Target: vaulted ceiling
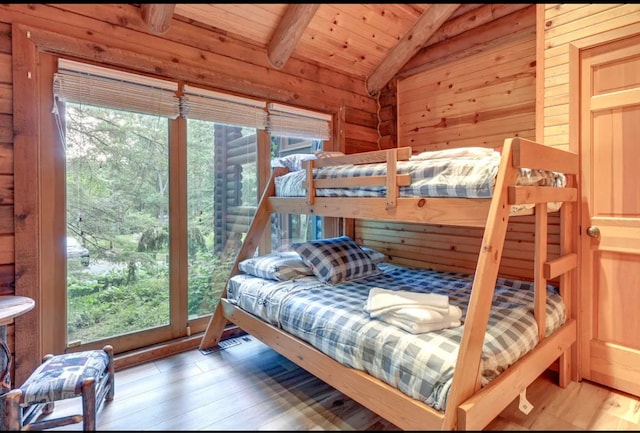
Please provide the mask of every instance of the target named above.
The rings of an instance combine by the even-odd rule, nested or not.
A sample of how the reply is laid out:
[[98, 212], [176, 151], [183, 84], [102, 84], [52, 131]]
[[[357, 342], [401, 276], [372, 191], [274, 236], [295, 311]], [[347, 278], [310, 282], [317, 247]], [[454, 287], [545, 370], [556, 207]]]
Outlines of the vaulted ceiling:
[[272, 67], [279, 69], [292, 57], [364, 79], [370, 95], [375, 95], [416, 56], [435, 44], [528, 6], [528, 4], [283, 4], [140, 4], [140, 13], [150, 33], [163, 34], [169, 30], [174, 19], [213, 29], [227, 36], [248, 42], [262, 49]]

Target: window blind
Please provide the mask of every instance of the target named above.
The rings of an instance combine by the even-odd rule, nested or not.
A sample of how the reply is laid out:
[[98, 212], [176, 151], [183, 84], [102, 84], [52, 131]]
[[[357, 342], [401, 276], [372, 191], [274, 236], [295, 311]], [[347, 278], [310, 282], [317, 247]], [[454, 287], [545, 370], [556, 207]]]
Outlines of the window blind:
[[330, 140], [330, 127], [331, 115], [306, 110], [274, 103], [270, 103], [268, 106], [269, 117], [267, 130], [274, 136], [283, 136], [307, 139]]
[[183, 116], [187, 118], [201, 120], [230, 125], [248, 127], [259, 129], [265, 129], [267, 124], [266, 102], [262, 101], [246, 98], [185, 85], [181, 102], [181, 111]]
[[54, 100], [58, 100], [154, 115], [162, 116], [175, 119], [180, 115], [180, 104], [177, 95], [178, 84], [174, 82], [158, 79], [64, 59], [59, 59], [58, 66], [58, 72], [54, 74], [53, 86]]

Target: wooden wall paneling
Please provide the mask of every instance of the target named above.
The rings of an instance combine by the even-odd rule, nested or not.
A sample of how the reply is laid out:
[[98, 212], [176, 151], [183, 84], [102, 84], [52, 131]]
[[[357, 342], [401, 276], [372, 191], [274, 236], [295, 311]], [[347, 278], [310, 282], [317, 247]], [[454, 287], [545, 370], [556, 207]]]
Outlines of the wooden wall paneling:
[[[462, 228], [437, 225], [427, 225], [405, 224], [365, 220], [358, 221], [356, 239], [359, 243], [378, 249], [391, 257], [391, 262], [444, 270], [462, 270], [468, 272], [474, 272], [481, 241], [482, 229], [476, 228]], [[533, 277], [532, 262], [535, 250], [533, 228], [533, 221], [531, 216], [512, 217], [508, 226], [500, 272], [500, 275], [528, 279]], [[559, 215], [549, 214], [550, 223], [548, 233], [548, 253], [550, 259], [560, 256]]]
[[[502, 46], [495, 46], [485, 52], [473, 55], [468, 58], [442, 65], [421, 73], [400, 79], [398, 83], [398, 145], [410, 145], [421, 149], [459, 147], [457, 140], [475, 138], [476, 145], [501, 146], [503, 139], [509, 136], [523, 136], [522, 131], [531, 131], [535, 124], [535, 37], [528, 33], [521, 38], [511, 39]], [[489, 136], [501, 136], [498, 141], [488, 142], [482, 138]]]
[[12, 143], [13, 139], [13, 119], [11, 115], [7, 114], [0, 114], [0, 143]]
[[591, 6], [587, 5], [577, 10], [573, 16], [565, 17], [564, 21], [559, 15], [557, 22], [554, 16], [551, 24], [545, 32], [545, 46], [557, 46], [566, 44], [576, 40], [591, 36], [599, 32], [599, 29], [603, 29], [602, 25], [606, 22], [606, 29], [621, 27], [638, 22], [640, 17], [640, 11], [637, 4], [624, 4], [614, 7], [604, 4], [596, 4]]
[[14, 231], [14, 210], [12, 205], [4, 205], [0, 199], [0, 235], [10, 234], [13, 235]]
[[5, 53], [11, 53], [11, 25], [4, 22], [0, 22], [0, 52]]
[[[443, 63], [448, 63], [455, 60], [464, 58], [479, 52], [485, 51], [493, 46], [503, 44], [505, 40], [512, 38], [519, 39], [528, 34], [534, 34], [536, 30], [535, 23], [535, 5], [529, 5], [525, 8], [520, 9], [510, 14], [493, 20], [490, 25], [485, 26], [482, 31], [474, 31], [470, 29], [458, 34], [451, 34], [445, 31], [449, 24], [443, 25], [442, 32], [447, 38], [438, 38], [438, 42], [422, 48], [401, 70], [397, 77], [410, 76]], [[491, 5], [483, 5], [486, 7]]]
[[0, 204], [5, 205], [14, 204], [14, 178], [12, 174], [3, 175], [0, 175]]
[[0, 83], [11, 83], [12, 79], [11, 60], [11, 55], [4, 53], [0, 53]]
[[9, 84], [0, 83], [0, 114], [12, 114], [12, 98], [13, 100], [12, 91], [12, 86]]
[[[14, 294], [15, 274], [15, 268], [13, 264], [7, 265], [0, 265], [0, 295], [10, 295]], [[13, 346], [9, 347], [13, 350]]]
[[0, 265], [10, 265], [14, 264], [15, 258], [14, 242], [14, 238], [13, 234], [2, 234], [0, 237]]
[[235, 4], [231, 6], [223, 4], [219, 4], [218, 13], [214, 16], [207, 12], [207, 8], [205, 5], [193, 4], [177, 4], [175, 13], [191, 19], [202, 21], [212, 27], [220, 27], [219, 22], [224, 22], [233, 33], [241, 35], [246, 35], [246, 40], [256, 40], [264, 46], [268, 44], [270, 34], [277, 24], [287, 7], [287, 4], [251, 4], [239, 5]]

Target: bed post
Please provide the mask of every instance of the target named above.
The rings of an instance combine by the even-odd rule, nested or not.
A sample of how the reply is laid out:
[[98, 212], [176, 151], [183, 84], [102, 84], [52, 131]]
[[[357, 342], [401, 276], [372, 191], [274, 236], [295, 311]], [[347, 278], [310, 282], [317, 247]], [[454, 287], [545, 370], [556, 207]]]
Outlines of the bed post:
[[[277, 168], [273, 170], [268, 183], [262, 195], [255, 214], [244, 241], [234, 261], [233, 267], [230, 271], [229, 277], [238, 274], [238, 263], [253, 256], [260, 242], [262, 234], [269, 223], [271, 212], [269, 206], [268, 199], [275, 195], [275, 178], [285, 173], [287, 169], [279, 169]], [[201, 350], [209, 348], [218, 344], [226, 325], [227, 321], [223, 314], [221, 302], [219, 301], [207, 327], [199, 347]], [[220, 297], [226, 297], [226, 284]]]
[[512, 166], [512, 147], [519, 145], [519, 138], [509, 138], [505, 140], [493, 195], [490, 206], [475, 273], [461, 342], [456, 364], [450, 393], [448, 398], [442, 427], [446, 430], [457, 429], [458, 406], [474, 394], [479, 372], [483, 344], [504, 243], [509, 218], [508, 187], [515, 184], [519, 171]]

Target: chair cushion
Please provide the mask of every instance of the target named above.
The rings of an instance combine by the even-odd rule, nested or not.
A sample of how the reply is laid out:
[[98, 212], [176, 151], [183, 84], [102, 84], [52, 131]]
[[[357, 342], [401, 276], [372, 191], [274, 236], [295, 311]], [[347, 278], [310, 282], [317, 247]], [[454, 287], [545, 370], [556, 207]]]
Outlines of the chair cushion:
[[90, 350], [88, 351], [57, 355], [46, 361], [35, 370], [20, 388], [22, 392], [21, 405], [25, 406], [37, 403], [51, 402], [76, 397], [81, 395], [83, 381], [88, 378], [93, 378], [97, 381], [109, 364], [109, 355], [103, 350]]

